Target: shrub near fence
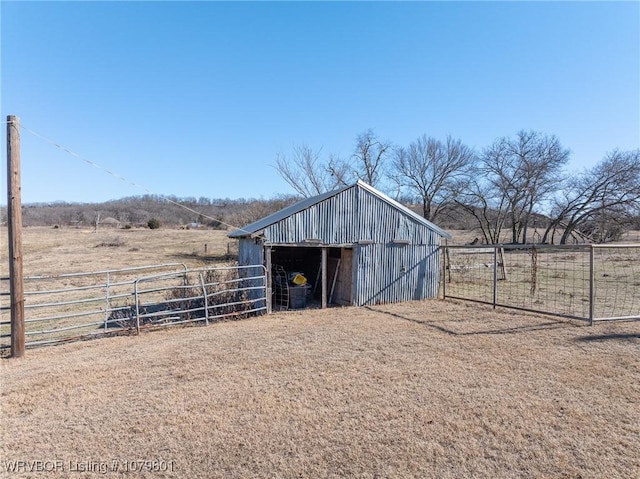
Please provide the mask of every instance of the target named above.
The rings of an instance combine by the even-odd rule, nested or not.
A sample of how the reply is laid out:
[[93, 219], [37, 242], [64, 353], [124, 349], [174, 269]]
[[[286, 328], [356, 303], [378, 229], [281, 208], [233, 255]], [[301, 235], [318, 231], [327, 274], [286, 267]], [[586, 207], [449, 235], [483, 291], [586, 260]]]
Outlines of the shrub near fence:
[[168, 273], [139, 278], [134, 283], [134, 305], [129, 312], [128, 321], [139, 331], [140, 327], [146, 325], [173, 325], [192, 322], [203, 322], [208, 325], [210, 321], [219, 321], [223, 319], [240, 319], [248, 316], [268, 312], [268, 307], [266, 290], [267, 286], [265, 267], [259, 266], [240, 266], [194, 269], [181, 273]]
[[498, 245], [481, 247], [453, 246], [444, 246], [444, 296], [508, 307], [593, 321], [620, 319], [640, 319], [640, 245]]
[[[30, 277], [25, 277], [25, 334], [27, 347], [50, 344], [105, 335], [139, 332], [143, 328], [156, 327], [188, 323], [216, 321], [228, 318], [238, 318], [267, 311], [266, 290], [266, 277], [263, 266], [187, 269], [184, 264], [167, 264], [105, 271]], [[3, 300], [0, 310], [3, 314], [0, 323], [0, 349], [8, 349], [10, 345], [10, 334], [8, 278], [0, 278], [2, 286], [0, 293]]]

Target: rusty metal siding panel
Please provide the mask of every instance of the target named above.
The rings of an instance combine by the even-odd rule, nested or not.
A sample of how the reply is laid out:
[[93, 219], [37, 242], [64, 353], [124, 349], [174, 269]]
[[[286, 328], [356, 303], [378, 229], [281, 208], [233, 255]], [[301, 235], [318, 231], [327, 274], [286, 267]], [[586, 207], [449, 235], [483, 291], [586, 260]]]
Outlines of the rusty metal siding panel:
[[248, 238], [239, 238], [239, 245], [238, 262], [240, 266], [257, 265], [264, 265], [264, 254], [262, 241], [258, 239]]
[[359, 306], [386, 303], [390, 303], [431, 298], [438, 296], [440, 266], [439, 247], [435, 245], [420, 245], [372, 244], [359, 246], [355, 257], [356, 273], [354, 304]]

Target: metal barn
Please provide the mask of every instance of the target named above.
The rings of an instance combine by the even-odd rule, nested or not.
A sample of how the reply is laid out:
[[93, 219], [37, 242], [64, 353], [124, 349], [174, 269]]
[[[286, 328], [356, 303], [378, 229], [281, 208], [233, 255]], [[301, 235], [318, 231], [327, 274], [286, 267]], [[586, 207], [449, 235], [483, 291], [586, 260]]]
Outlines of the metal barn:
[[[436, 297], [438, 293], [440, 265], [439, 247], [442, 240], [451, 238], [448, 233], [362, 181], [352, 185], [303, 200], [231, 233], [228, 237], [239, 239], [239, 265], [266, 265], [269, 286], [276, 304], [296, 308], [314, 302], [326, 308], [327, 304], [352, 305], [357, 306], [398, 302]], [[308, 283], [300, 286], [291, 283], [291, 275], [301, 274]], [[302, 295], [306, 296], [303, 301], [294, 301]]]

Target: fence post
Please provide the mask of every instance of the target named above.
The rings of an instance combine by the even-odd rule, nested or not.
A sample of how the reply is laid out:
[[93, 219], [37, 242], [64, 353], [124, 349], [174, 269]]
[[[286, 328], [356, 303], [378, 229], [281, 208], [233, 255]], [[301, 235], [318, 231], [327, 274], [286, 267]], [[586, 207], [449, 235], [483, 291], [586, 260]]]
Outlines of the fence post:
[[442, 252], [442, 275], [441, 279], [442, 289], [442, 298], [446, 300], [446, 286], [447, 278], [446, 280], [447, 268], [447, 260], [446, 260], [448, 252], [448, 246], [446, 238], [444, 247], [441, 246]]
[[493, 295], [492, 299], [493, 309], [495, 309], [497, 304], [497, 296], [498, 274], [498, 245], [494, 246], [493, 265]]
[[139, 303], [138, 284], [138, 280], [136, 280], [134, 284], [135, 305], [136, 321], [136, 332], [139, 336], [140, 330], [140, 318]]
[[500, 244], [500, 254], [499, 265], [502, 273], [502, 277], [501, 279], [506, 281], [507, 279], [507, 274], [505, 258], [504, 251], [504, 246]]
[[208, 300], [205, 282], [202, 273], [199, 273], [203, 293], [205, 312], [205, 323], [208, 327], [209, 323]]
[[449, 241], [445, 240], [445, 270], [447, 273], [447, 278], [445, 278], [445, 281], [447, 281], [451, 284], [451, 267], [450, 254], [448, 242]]
[[15, 358], [22, 357], [25, 352], [24, 295], [23, 272], [22, 229], [21, 192], [20, 175], [20, 148], [19, 117], [8, 114], [7, 119], [7, 204], [9, 251], [10, 295], [11, 319], [11, 356]]
[[592, 243], [590, 246], [589, 271], [589, 318], [590, 326], [593, 326], [594, 322], [595, 291], [595, 279], [594, 256], [594, 246]]
[[321, 283], [322, 289], [321, 308], [326, 310], [327, 306], [327, 255], [327, 248], [322, 246], [321, 251], [321, 266], [322, 274]]
[[[182, 280], [183, 284], [183, 288], [181, 289], [181, 293], [182, 301], [180, 304], [180, 310], [186, 311], [189, 309], [187, 298], [187, 287], [189, 284], [187, 273], [185, 272]], [[184, 316], [185, 320], [190, 320], [191, 315], [188, 311]]]
[[105, 333], [107, 330], [108, 322], [109, 318], [110, 306], [109, 296], [110, 284], [110, 273], [108, 270], [106, 273], [106, 296], [105, 317], [105, 322], [104, 327]]
[[272, 280], [272, 249], [270, 245], [265, 248], [265, 261], [266, 265], [263, 269], [265, 276], [265, 297], [267, 310], [267, 314], [270, 314], [272, 311], [272, 287], [273, 289]]

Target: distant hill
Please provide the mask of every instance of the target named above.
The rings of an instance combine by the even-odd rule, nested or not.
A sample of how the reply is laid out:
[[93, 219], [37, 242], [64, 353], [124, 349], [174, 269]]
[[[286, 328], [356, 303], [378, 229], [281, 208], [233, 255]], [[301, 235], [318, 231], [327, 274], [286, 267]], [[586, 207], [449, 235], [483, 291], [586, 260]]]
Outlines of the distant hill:
[[[298, 200], [296, 196], [281, 196], [270, 199], [223, 199], [162, 197], [153, 195], [131, 197], [100, 203], [73, 203], [61, 202], [24, 204], [22, 218], [23, 226], [95, 227], [97, 219], [99, 225], [106, 224], [111, 227], [144, 226], [152, 218], [159, 220], [162, 226], [181, 227], [192, 227], [196, 226], [225, 229], [230, 225], [236, 227], [242, 226], [289, 205]], [[6, 205], [0, 208], [0, 221], [5, 224], [7, 217]]]

